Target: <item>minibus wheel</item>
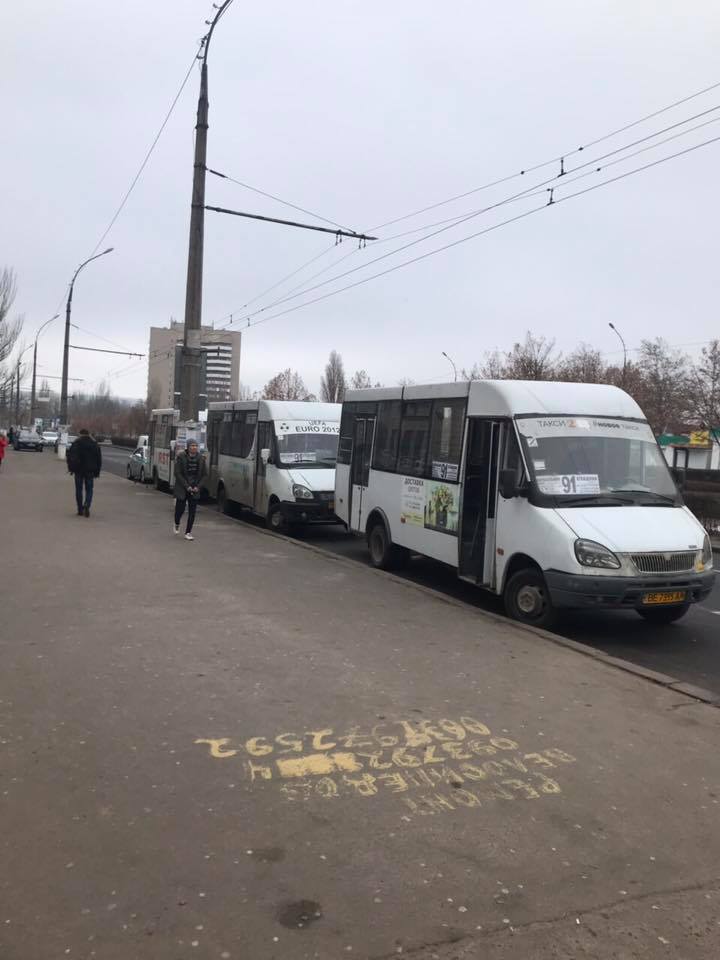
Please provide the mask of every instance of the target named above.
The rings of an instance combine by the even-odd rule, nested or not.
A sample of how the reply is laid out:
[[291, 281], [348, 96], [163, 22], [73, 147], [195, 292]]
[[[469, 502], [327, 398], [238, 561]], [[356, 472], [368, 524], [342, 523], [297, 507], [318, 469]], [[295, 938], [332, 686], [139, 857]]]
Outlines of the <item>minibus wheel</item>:
[[512, 575], [506, 585], [504, 593], [504, 601], [506, 612], [511, 618], [520, 622], [546, 628], [551, 627], [556, 619], [556, 612], [552, 605], [544, 578], [539, 570], [532, 568], [525, 568]]
[[224, 486], [220, 486], [217, 491], [216, 500], [217, 510], [223, 514], [228, 514], [228, 504], [227, 495]]
[[156, 490], [160, 490], [161, 485], [157, 471], [154, 468], [153, 473], [153, 483]]
[[409, 551], [404, 548], [392, 544], [385, 525], [383, 521], [378, 521], [368, 530], [367, 539], [371, 562], [375, 568], [388, 570], [404, 566], [409, 559]]
[[681, 618], [689, 611], [690, 604], [683, 604], [681, 605], [643, 609], [641, 608], [637, 610], [638, 614], [648, 622], [657, 625], [669, 624]]
[[267, 528], [275, 532], [285, 532], [287, 527], [286, 520], [279, 503], [275, 502], [270, 505], [266, 518], [266, 524]]

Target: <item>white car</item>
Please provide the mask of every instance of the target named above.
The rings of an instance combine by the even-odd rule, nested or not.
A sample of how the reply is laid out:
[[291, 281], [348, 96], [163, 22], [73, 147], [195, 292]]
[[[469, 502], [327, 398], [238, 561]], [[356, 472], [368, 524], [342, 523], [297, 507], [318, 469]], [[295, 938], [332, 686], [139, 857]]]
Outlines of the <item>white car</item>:
[[52, 446], [54, 447], [58, 439], [58, 434], [54, 431], [43, 431], [42, 436], [42, 440], [43, 446]]

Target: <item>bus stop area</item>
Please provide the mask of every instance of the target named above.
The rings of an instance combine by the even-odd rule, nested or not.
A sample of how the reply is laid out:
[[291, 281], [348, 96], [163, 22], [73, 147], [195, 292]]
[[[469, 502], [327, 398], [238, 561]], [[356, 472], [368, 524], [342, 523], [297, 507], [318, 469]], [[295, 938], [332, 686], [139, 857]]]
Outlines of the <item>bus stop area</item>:
[[4, 960], [55, 960], [59, 958], [272, 960], [412, 957], [416, 960], [561, 960], [664, 957], [703, 960], [720, 956], [720, 712], [716, 706], [562, 645], [543, 634], [202, 508], [192, 544], [172, 534], [172, 498], [105, 473], [99, 478], [90, 519], [76, 516], [72, 481], [59, 459], [47, 454], [6, 457], [0, 482], [3, 533], [0, 698], [0, 957]]

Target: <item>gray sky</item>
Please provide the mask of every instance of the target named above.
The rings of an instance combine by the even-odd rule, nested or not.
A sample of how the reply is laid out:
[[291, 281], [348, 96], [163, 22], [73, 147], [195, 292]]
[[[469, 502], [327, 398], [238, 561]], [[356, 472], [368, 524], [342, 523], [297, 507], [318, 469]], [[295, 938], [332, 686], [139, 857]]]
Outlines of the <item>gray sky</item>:
[[[568, 151], [719, 80], [720, 7], [715, 3], [641, 0], [579, 4], [574, 0], [518, 3], [319, 0], [265, 4], [236, 0], [214, 37], [210, 61], [209, 166], [356, 229], [365, 229]], [[295, 366], [315, 391], [330, 348], [340, 350], [349, 373], [361, 367], [387, 385], [407, 376], [419, 382], [452, 377], [443, 349], [461, 366], [480, 360], [486, 350], [509, 348], [529, 328], [553, 338], [564, 352], [587, 340], [615, 357], [619, 346], [606, 322], [615, 321], [631, 348], [650, 335], [689, 345], [717, 336], [718, 143], [527, 218], [329, 299], [256, 326], [244, 333], [241, 380], [258, 389], [280, 368]], [[63, 304], [67, 285], [77, 264], [89, 256], [128, 186], [189, 66], [211, 8], [206, 0], [125, 0], [121, 3], [37, 0], [31, 4], [3, 4], [0, 16], [5, 132], [1, 171], [0, 264], [15, 267], [28, 336]], [[116, 252], [87, 267], [76, 284], [73, 321], [127, 349], [147, 353], [148, 328], [183, 316], [194, 124], [199, 75], [194, 72], [135, 192], [106, 241]], [[256, 310], [354, 249], [349, 241], [243, 312], [242, 305], [333, 242], [319, 235], [207, 213], [203, 322], [222, 326], [234, 314]], [[539, 197], [501, 208], [255, 318], [265, 317], [544, 203]], [[118, 395], [145, 396], [147, 362], [74, 351], [70, 370], [91, 389], [105, 376]], [[554, 166], [379, 232], [382, 237], [483, 207], [555, 174]], [[569, 168], [720, 103], [720, 88], [567, 161]], [[292, 219], [298, 214], [237, 186], [208, 177], [207, 202]], [[720, 134], [720, 121], [577, 184], [583, 187]], [[41, 339], [40, 374], [61, 373], [62, 323], [59, 319]], [[388, 252], [420, 234], [353, 253], [315, 283]], [[109, 346], [88, 333], [72, 331], [77, 344]]]

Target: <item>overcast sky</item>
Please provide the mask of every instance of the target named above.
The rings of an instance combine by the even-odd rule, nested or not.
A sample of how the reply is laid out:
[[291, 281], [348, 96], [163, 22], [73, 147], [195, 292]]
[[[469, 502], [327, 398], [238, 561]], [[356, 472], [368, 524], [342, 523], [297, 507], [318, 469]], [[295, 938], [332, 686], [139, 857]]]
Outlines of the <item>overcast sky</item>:
[[[236, 0], [215, 34], [210, 59], [209, 167], [361, 231], [569, 151], [719, 80], [720, 8], [717, 3], [669, 0], [520, 2], [387, 0], [256, 3]], [[529, 328], [554, 339], [566, 353], [585, 340], [616, 358], [619, 344], [607, 325], [612, 319], [632, 348], [644, 337], [662, 335], [674, 344], [696, 344], [717, 335], [718, 143], [530, 216], [331, 298], [250, 328], [243, 336], [241, 382], [256, 390], [280, 369], [291, 365], [315, 391], [330, 348], [342, 353], [348, 374], [361, 367], [382, 383], [452, 379], [443, 349], [460, 365], [470, 365], [488, 350], [509, 348]], [[27, 336], [63, 306], [68, 283], [76, 266], [92, 252], [136, 171], [186, 73], [212, 7], [206, 0], [124, 0], [120, 2], [36, 0], [31, 4], [3, 3], [0, 18], [4, 128], [1, 171], [0, 264], [15, 268], [18, 280], [17, 311], [25, 314]], [[116, 251], [84, 269], [75, 288], [73, 342], [147, 353], [149, 326], [183, 318], [194, 126], [199, 74], [194, 71], [135, 191], [106, 241]], [[397, 248], [420, 234], [357, 251], [349, 240], [334, 250], [332, 237], [207, 212], [203, 321], [217, 326], [269, 304], [322, 268], [349, 257], [311, 282], [317, 283]], [[253, 318], [261, 319], [545, 203], [545, 195], [505, 206]], [[145, 397], [148, 361], [73, 351], [70, 372], [90, 390], [105, 377], [116, 395]], [[557, 164], [378, 232], [381, 238], [487, 206], [558, 173]], [[720, 88], [567, 160], [569, 169], [720, 103]], [[208, 177], [207, 203], [279, 217], [310, 219], [231, 183]], [[558, 191], [554, 199], [720, 134], [720, 121]], [[62, 319], [44, 333], [39, 354], [40, 374], [61, 373]], [[325, 249], [316, 263], [248, 308], [244, 304]], [[720, 117], [719, 109], [687, 126]]]

